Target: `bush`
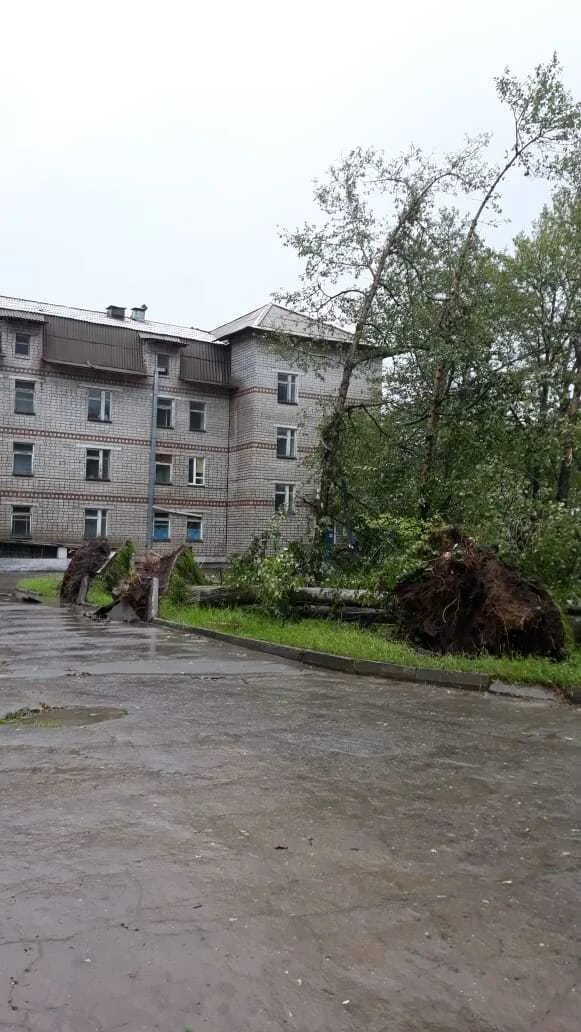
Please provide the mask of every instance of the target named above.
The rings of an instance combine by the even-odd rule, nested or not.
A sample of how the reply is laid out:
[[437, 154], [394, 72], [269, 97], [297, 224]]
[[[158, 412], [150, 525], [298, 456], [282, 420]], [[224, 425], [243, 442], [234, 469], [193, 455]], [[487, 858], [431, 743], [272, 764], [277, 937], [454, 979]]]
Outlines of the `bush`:
[[247, 550], [232, 559], [225, 572], [225, 584], [242, 592], [250, 592], [254, 594], [260, 606], [265, 612], [278, 616], [287, 616], [291, 612], [296, 589], [305, 581], [304, 562], [301, 550], [294, 544], [274, 554], [268, 554], [279, 549], [281, 525], [283, 517], [277, 515], [271, 519], [263, 533], [254, 538]]
[[136, 550], [132, 540], [127, 540], [115, 556], [102, 575], [101, 579], [104, 588], [109, 594], [113, 594], [113, 589], [117, 587], [121, 582], [128, 578], [131, 571]]
[[187, 604], [189, 600], [189, 585], [183, 576], [174, 568], [168, 587], [167, 596], [170, 602], [176, 606], [183, 606]]
[[186, 551], [182, 552], [175, 563], [173, 576], [177, 575], [188, 585], [203, 585], [208, 582], [198, 562], [190, 549]]

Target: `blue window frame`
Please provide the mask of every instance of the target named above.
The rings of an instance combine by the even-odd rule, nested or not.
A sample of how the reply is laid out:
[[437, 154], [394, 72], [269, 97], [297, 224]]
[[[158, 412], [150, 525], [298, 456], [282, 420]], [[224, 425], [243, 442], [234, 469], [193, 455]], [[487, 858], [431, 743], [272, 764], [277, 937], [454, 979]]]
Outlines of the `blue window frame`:
[[187, 519], [186, 538], [187, 541], [202, 541], [202, 519], [193, 517]]
[[168, 512], [155, 512], [153, 520], [153, 541], [166, 541], [170, 540], [170, 518]]

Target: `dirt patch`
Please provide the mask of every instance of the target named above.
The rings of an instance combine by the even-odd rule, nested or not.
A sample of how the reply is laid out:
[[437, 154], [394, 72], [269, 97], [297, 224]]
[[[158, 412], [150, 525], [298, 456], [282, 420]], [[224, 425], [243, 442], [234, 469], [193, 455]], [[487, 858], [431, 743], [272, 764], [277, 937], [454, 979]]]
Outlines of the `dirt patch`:
[[42, 703], [37, 707], [25, 707], [7, 714], [0, 721], [0, 727], [35, 727], [58, 728], [70, 726], [82, 726], [117, 718], [127, 715], [127, 711], [121, 708], [113, 707], [53, 707]]

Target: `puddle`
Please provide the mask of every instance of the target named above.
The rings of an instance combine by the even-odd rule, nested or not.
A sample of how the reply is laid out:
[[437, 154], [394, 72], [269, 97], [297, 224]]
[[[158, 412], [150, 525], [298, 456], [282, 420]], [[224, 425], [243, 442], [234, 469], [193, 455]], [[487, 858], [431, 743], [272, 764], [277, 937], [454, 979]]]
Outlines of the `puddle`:
[[19, 728], [27, 727], [46, 728], [58, 728], [72, 726], [82, 726], [126, 716], [128, 712], [122, 708], [112, 707], [50, 707], [44, 703], [37, 707], [25, 708], [6, 714], [0, 721], [0, 728], [12, 727]]

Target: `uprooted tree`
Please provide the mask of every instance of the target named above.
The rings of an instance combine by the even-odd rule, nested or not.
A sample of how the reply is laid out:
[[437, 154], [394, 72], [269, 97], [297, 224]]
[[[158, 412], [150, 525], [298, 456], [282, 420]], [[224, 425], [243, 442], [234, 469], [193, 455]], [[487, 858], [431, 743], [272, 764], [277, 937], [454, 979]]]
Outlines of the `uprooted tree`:
[[434, 651], [477, 654], [484, 651], [494, 655], [540, 655], [562, 660], [565, 650], [565, 631], [560, 610], [544, 587], [501, 560], [492, 550], [482, 548], [455, 528], [449, 526], [430, 536], [429, 545], [437, 554], [431, 563], [400, 580], [394, 589], [402, 629], [415, 642]]

